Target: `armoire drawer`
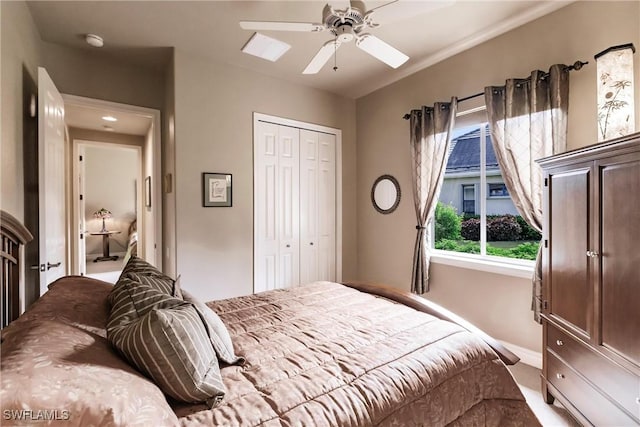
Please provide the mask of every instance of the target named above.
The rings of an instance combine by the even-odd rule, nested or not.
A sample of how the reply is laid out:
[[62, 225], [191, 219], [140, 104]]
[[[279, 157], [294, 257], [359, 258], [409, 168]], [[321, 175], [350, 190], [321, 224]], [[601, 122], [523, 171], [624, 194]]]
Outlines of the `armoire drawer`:
[[551, 384], [568, 400], [595, 426], [633, 426], [637, 425], [637, 421], [631, 418], [623, 411], [585, 381], [574, 371], [559, 359], [549, 352], [547, 352], [547, 381]]
[[639, 413], [639, 406], [636, 400], [640, 395], [640, 378], [594, 351], [589, 347], [571, 337], [552, 325], [548, 323], [547, 342], [547, 349], [562, 359], [570, 366], [607, 394], [621, 406], [634, 416], [636, 423], [640, 423]]

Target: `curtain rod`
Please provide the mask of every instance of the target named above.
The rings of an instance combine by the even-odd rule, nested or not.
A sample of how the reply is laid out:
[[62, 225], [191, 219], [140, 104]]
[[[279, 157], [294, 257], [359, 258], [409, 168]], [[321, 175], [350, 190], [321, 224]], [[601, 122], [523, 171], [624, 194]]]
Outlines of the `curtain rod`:
[[[565, 69], [569, 71], [576, 70], [580, 70], [583, 66], [588, 64], [589, 63], [577, 60], [573, 65], [569, 66], [568, 65]], [[480, 92], [472, 95], [461, 98], [458, 99], [458, 103], [462, 102], [479, 97], [484, 95], [484, 92]], [[409, 113], [408, 113], [403, 116], [403, 119], [407, 120], [411, 117]], [[544, 77], [548, 76], [549, 74], [550, 73], [545, 73]]]

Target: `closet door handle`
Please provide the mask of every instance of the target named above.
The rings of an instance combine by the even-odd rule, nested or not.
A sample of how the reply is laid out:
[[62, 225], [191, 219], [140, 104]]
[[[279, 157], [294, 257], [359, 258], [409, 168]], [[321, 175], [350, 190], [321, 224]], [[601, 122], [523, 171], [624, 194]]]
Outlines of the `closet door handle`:
[[312, 246], [315, 244], [312, 242], [310, 242], [310, 245]]
[[564, 374], [560, 373], [557, 373], [556, 376], [557, 379], [563, 379], [565, 378]]
[[587, 257], [596, 258], [599, 256], [598, 252], [592, 251], [587, 251], [586, 253]]
[[290, 248], [290, 244], [286, 244], [286, 248]]
[[559, 338], [556, 342], [557, 345], [559, 346], [563, 346], [564, 344], [565, 343], [561, 340]]

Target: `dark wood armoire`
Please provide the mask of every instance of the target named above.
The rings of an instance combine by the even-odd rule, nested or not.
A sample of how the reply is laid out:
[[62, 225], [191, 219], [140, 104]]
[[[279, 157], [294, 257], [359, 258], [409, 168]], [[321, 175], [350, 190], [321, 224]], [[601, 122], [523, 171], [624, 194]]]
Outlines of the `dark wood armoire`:
[[626, 426], [640, 425], [640, 133], [540, 160], [544, 175], [543, 287], [543, 357], [542, 392], [548, 404], [557, 398], [582, 424], [601, 426]]

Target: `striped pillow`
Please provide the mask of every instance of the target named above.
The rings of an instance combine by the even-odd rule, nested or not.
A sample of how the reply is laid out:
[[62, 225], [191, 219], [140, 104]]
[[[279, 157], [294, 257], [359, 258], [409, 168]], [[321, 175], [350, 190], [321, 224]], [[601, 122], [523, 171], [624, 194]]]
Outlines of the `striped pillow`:
[[178, 400], [191, 403], [204, 402], [211, 408], [222, 402], [225, 392], [225, 388], [221, 378], [217, 357], [212, 345], [210, 335], [202, 320], [201, 315], [192, 304], [173, 297], [153, 288], [127, 278], [122, 278], [111, 293], [112, 306], [107, 325], [107, 337], [110, 341], [128, 361], [149, 377], [168, 395]]
[[185, 302], [192, 303], [201, 316], [209, 332], [211, 338], [211, 342], [217, 354], [219, 359], [228, 364], [244, 364], [245, 358], [235, 355], [234, 348], [228, 330], [218, 315], [213, 310], [184, 290], [181, 290]]
[[169, 295], [182, 299], [179, 289], [179, 286], [176, 286], [176, 281], [164, 274], [154, 266], [138, 257], [131, 257], [128, 261], [123, 270], [120, 277], [128, 277], [143, 284], [153, 287]]

